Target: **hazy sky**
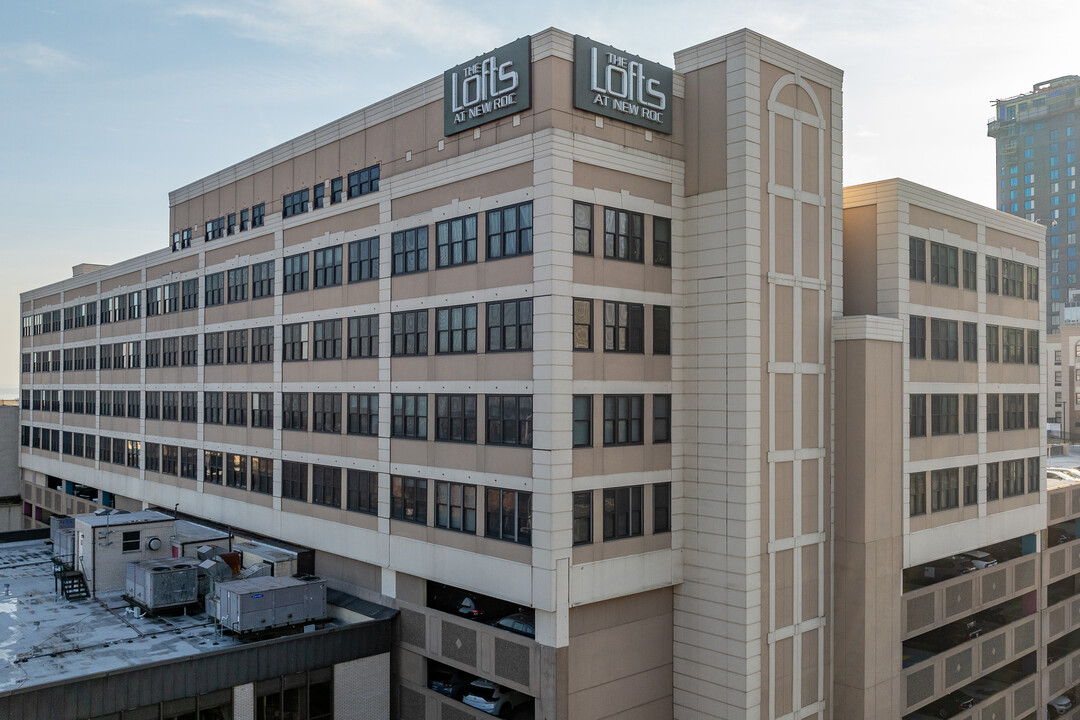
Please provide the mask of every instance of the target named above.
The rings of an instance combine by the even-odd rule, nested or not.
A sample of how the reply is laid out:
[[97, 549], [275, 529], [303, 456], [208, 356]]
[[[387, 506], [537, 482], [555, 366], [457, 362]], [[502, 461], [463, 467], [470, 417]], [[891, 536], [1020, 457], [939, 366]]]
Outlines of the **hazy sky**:
[[448, 67], [516, 38], [554, 25], [672, 66], [674, 51], [747, 26], [844, 70], [844, 181], [846, 185], [899, 176], [990, 206], [994, 201], [994, 146], [985, 135], [991, 100], [1030, 91], [1032, 83], [1080, 71], [1075, 33], [1080, 24], [1080, 2], [1009, 2], [998, 0], [879, 1], [863, 0], [602, 2], [550, 0], [538, 3], [419, 0], [4, 0], [0, 1], [0, 348], [0, 397], [14, 397], [18, 381], [18, 293], [68, 277], [73, 264], [111, 263], [161, 247], [168, 241], [168, 192], [431, 77]]

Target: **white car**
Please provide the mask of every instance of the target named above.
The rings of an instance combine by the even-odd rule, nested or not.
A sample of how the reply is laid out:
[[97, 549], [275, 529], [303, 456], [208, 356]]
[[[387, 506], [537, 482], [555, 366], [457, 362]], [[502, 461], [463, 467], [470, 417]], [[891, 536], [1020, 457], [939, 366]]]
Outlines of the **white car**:
[[513, 710], [531, 700], [528, 696], [518, 691], [507, 688], [485, 679], [475, 679], [466, 687], [462, 702], [481, 711], [503, 718], [509, 718]]
[[988, 553], [978, 550], [967, 552], [959, 554], [962, 557], [968, 558], [975, 566], [979, 570], [994, 566], [998, 564], [998, 560]]
[[1075, 468], [1053, 467], [1047, 469], [1066, 476], [1070, 479], [1075, 480], [1080, 480], [1080, 469]]
[[1061, 695], [1056, 697], [1047, 704], [1048, 715], [1052, 717], [1060, 717], [1073, 708], [1073, 702], [1067, 695]]

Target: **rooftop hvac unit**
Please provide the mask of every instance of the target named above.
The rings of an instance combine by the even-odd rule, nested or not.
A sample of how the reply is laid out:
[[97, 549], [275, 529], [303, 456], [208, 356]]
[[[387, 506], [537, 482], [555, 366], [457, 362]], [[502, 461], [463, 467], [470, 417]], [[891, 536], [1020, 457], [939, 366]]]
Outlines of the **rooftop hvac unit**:
[[263, 577], [219, 583], [214, 598], [207, 597], [207, 611], [213, 615], [222, 627], [240, 634], [307, 623], [326, 617], [326, 581], [308, 575], [309, 579], [286, 577]]
[[190, 559], [182, 558], [176, 559], [161, 559], [129, 564], [127, 570], [126, 593], [131, 600], [153, 612], [165, 609], [185, 606], [197, 602], [198, 596], [198, 568]]

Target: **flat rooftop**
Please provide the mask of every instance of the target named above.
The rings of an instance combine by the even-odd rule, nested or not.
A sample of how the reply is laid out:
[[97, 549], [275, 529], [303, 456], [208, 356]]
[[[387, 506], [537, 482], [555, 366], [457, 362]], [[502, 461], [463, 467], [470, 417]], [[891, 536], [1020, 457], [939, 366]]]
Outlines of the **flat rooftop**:
[[[230, 647], [258, 643], [219, 632], [215, 624], [205, 613], [136, 617], [130, 613], [120, 591], [99, 594], [97, 598], [69, 602], [56, 592], [53, 575], [52, 549], [43, 539], [0, 544], [0, 692], [4, 692], [104, 672], [186, 657]], [[348, 615], [355, 622], [369, 618], [351, 611]], [[332, 619], [327, 626], [344, 626], [351, 623]]]

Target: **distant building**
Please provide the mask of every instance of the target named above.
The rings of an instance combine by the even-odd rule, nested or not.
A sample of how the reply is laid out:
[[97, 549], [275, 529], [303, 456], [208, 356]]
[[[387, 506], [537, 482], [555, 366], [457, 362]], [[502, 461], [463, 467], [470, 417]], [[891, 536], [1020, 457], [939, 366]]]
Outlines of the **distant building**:
[[1080, 76], [1069, 75], [1035, 84], [1030, 92], [993, 102], [995, 115], [988, 124], [988, 135], [996, 140], [997, 207], [1002, 211], [1039, 222], [1045, 226], [1048, 250], [1046, 255], [1047, 295], [1047, 333], [1055, 333], [1065, 323], [1070, 291], [1080, 289], [1080, 260], [1077, 241], [1077, 202], [1078, 130], [1080, 126]]

